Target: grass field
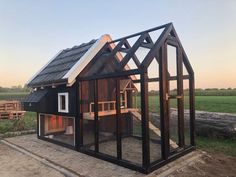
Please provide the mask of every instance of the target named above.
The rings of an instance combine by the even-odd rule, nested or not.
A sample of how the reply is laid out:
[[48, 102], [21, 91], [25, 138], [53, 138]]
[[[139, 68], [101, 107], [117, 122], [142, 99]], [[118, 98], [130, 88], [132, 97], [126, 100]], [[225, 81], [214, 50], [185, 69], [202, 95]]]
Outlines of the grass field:
[[[236, 113], [236, 96], [196, 96], [195, 98], [195, 102], [196, 110], [214, 112], [232, 113]], [[149, 96], [149, 107], [151, 112], [159, 112], [159, 97], [157, 96]], [[187, 96], [185, 96], [184, 103], [185, 109], [188, 109], [189, 107], [189, 100], [188, 102], [189, 97]], [[173, 99], [171, 101], [171, 106], [172, 108], [176, 108], [177, 106], [177, 101]], [[137, 107], [140, 107], [140, 98], [138, 95], [137, 100]]]
[[0, 92], [0, 100], [22, 100], [28, 93], [29, 92]]
[[236, 139], [222, 139], [210, 138], [198, 136], [196, 137], [197, 147], [208, 152], [215, 153], [219, 153], [236, 157]]

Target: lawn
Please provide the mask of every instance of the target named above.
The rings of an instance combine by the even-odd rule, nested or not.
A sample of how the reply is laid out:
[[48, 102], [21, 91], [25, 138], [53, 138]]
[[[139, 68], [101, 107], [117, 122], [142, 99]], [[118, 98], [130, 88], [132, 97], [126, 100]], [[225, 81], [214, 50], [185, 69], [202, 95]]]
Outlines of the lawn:
[[197, 148], [199, 148], [208, 152], [215, 153], [221, 153], [227, 155], [228, 155], [236, 157], [236, 139], [222, 139], [210, 138], [198, 136], [196, 138], [197, 144]]
[[26, 112], [26, 113], [23, 119], [12, 119], [14, 120], [2, 119], [0, 121], [0, 134], [3, 134], [7, 132], [18, 131], [25, 130], [29, 130], [36, 129], [36, 125], [37, 121], [36, 117], [36, 113], [32, 112]]
[[[236, 96], [196, 96], [195, 99], [195, 104], [196, 110], [202, 111], [215, 112], [232, 113], [236, 113]], [[151, 112], [159, 112], [159, 97], [157, 96], [152, 96], [149, 96], [149, 107]], [[184, 101], [185, 109], [188, 109], [189, 107], [189, 97], [187, 96], [185, 96]], [[176, 108], [177, 106], [177, 101], [173, 99], [171, 99], [171, 103], [170, 103], [172, 108]], [[137, 99], [137, 107], [140, 107], [140, 96], [138, 96]]]
[[28, 94], [30, 93], [26, 92], [0, 92], [0, 100], [21, 100]]
[[234, 113], [236, 113], [236, 96], [196, 96], [196, 110], [200, 110], [204, 111], [215, 112]]

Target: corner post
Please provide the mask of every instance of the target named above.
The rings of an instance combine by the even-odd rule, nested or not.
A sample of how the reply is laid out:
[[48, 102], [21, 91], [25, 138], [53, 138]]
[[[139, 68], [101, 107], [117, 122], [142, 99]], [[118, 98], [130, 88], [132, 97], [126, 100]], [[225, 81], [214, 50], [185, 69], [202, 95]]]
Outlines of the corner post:
[[78, 83], [80, 82], [76, 79], [75, 89], [76, 95], [76, 109], [75, 126], [75, 146], [76, 150], [79, 150], [83, 145], [83, 116], [81, 112], [81, 100], [80, 102], [81, 97], [82, 87], [79, 85], [82, 85], [82, 83]]
[[120, 78], [117, 78], [116, 81], [116, 106], [115, 104], [116, 108], [116, 132], [117, 148], [117, 158], [120, 160], [122, 157], [122, 152], [121, 131], [121, 121], [120, 116], [121, 112], [120, 105]]
[[195, 87], [194, 74], [191, 74], [190, 76], [189, 85], [190, 93], [189, 97], [190, 105], [190, 130], [191, 144], [192, 146], [196, 146], [195, 137]]
[[141, 112], [142, 116], [141, 120], [142, 132], [142, 152], [143, 164], [143, 168], [147, 171], [149, 167], [150, 163], [150, 154], [149, 135], [149, 125], [148, 100], [148, 79], [147, 70], [143, 67], [142, 66], [141, 79]]
[[95, 121], [94, 128], [95, 132], [94, 130], [95, 134], [95, 152], [99, 152], [99, 129], [98, 114], [98, 81], [96, 78], [94, 81], [94, 111]]

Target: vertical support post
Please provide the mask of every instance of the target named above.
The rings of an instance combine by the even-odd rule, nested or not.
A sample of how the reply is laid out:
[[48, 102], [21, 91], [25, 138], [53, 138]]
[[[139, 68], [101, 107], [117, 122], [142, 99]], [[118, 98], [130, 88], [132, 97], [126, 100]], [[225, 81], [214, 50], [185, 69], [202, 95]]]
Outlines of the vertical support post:
[[80, 135], [79, 137], [80, 139], [79, 144], [80, 142], [80, 147], [84, 146], [83, 145], [83, 136], [84, 138], [83, 134], [84, 130], [83, 131], [84, 125], [84, 119], [83, 115], [82, 102], [83, 97], [82, 96], [83, 91], [82, 88], [82, 82], [80, 82], [80, 86], [79, 84], [80, 88], [78, 97], [79, 101], [79, 104], [78, 102], [79, 106], [79, 110], [78, 111], [80, 123], [79, 128], [80, 128], [79, 133], [80, 131]]
[[83, 121], [82, 104], [81, 106], [82, 100], [82, 82], [79, 82], [77, 79], [76, 81], [75, 89], [76, 93], [76, 111], [75, 128], [75, 140], [76, 140], [75, 144], [76, 150], [79, 150], [83, 145]]
[[39, 123], [40, 119], [39, 121], [39, 113], [37, 111], [37, 136], [39, 139], [39, 127], [40, 129]]
[[177, 62], [177, 95], [182, 97], [177, 100], [178, 106], [178, 131], [179, 147], [184, 147], [184, 113], [184, 102], [183, 85], [183, 67], [182, 56], [182, 52], [179, 46], [177, 46]]
[[164, 46], [161, 47], [159, 53], [160, 60], [159, 61], [159, 69], [160, 83], [159, 81], [160, 87], [160, 114], [161, 134], [161, 147], [162, 157], [165, 161], [166, 160], [168, 159], [170, 146], [169, 143], [169, 115], [168, 96], [167, 98], [168, 90], [168, 80], [167, 61], [167, 47], [165, 42]]
[[94, 116], [95, 120], [94, 126], [95, 138], [95, 152], [99, 152], [99, 129], [98, 114], [98, 80], [96, 80], [98, 79], [94, 80], [94, 114], [95, 118]]
[[120, 78], [117, 78], [116, 81], [116, 106], [115, 104], [116, 108], [116, 131], [117, 147], [117, 157], [119, 160], [122, 159], [122, 152], [121, 131], [121, 121], [120, 116], [121, 112], [120, 107]]
[[40, 122], [40, 128], [39, 126], [40, 130], [40, 137], [44, 137], [45, 135], [45, 116], [44, 114], [41, 118], [41, 115], [39, 120]]
[[189, 99], [190, 105], [190, 137], [191, 145], [194, 146], [196, 145], [195, 140], [195, 89], [194, 74], [192, 74], [190, 75], [189, 84], [190, 93], [189, 97], [190, 101]]
[[141, 121], [142, 129], [142, 149], [143, 167], [144, 169], [148, 170], [148, 168], [150, 164], [150, 158], [149, 133], [149, 119], [148, 110], [148, 81], [147, 70], [143, 68], [142, 67], [141, 80], [141, 111], [142, 117]]

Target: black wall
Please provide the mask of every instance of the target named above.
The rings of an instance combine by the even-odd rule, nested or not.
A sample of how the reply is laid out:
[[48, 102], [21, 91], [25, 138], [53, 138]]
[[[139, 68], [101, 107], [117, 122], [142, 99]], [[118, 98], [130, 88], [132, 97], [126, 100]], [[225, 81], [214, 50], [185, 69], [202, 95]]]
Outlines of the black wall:
[[[37, 112], [39, 113], [54, 114], [58, 115], [71, 116], [75, 117], [76, 115], [76, 89], [75, 85], [77, 84], [72, 85], [74, 86], [68, 87], [65, 85], [59, 86], [55, 88], [44, 88], [48, 90], [48, 93], [37, 103], [24, 103], [24, 110], [29, 111]], [[69, 111], [68, 113], [64, 113], [58, 112], [58, 93], [62, 93], [64, 92], [68, 92], [69, 98]]]

